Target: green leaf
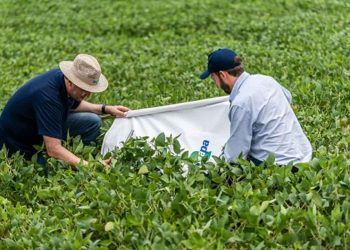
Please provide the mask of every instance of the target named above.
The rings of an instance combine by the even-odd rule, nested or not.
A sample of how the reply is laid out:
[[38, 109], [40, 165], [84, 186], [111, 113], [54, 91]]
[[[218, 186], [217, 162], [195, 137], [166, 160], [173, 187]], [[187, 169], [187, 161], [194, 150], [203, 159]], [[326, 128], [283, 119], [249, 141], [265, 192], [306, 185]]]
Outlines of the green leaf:
[[79, 206], [78, 209], [85, 210], [91, 209], [91, 207], [87, 205], [83, 205], [85, 206]]
[[257, 206], [253, 205], [255, 206], [250, 207], [249, 211], [252, 215], [256, 216], [260, 215], [260, 210]]
[[139, 170], [138, 173], [139, 174], [145, 174], [149, 173], [149, 171], [146, 165], [142, 165]]
[[160, 133], [156, 138], [155, 141], [155, 145], [158, 146], [164, 147], [166, 144], [166, 138], [164, 133]]
[[112, 221], [108, 222], [105, 224], [104, 230], [107, 232], [111, 231], [114, 227], [114, 222], [110, 222]]
[[112, 153], [111, 152], [107, 152], [104, 156], [103, 158], [104, 160], [109, 159], [112, 155]]
[[174, 151], [176, 154], [180, 154], [181, 152], [181, 146], [179, 142], [176, 138], [174, 138], [173, 147]]

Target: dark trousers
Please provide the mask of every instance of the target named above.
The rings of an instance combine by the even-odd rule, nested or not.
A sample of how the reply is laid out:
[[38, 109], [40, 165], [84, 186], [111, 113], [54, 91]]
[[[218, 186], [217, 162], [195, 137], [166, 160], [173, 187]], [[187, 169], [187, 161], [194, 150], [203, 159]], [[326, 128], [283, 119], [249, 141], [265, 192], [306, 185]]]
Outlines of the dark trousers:
[[263, 162], [249, 155], [247, 157], [247, 161], [248, 160], [254, 163], [254, 165], [258, 166], [259, 165]]
[[100, 133], [101, 122], [101, 118], [97, 115], [93, 113], [85, 112], [81, 112], [73, 113], [73, 112], [68, 115], [66, 124], [66, 128], [69, 132], [69, 134], [73, 137], [80, 135], [84, 144], [87, 145], [91, 142], [97, 141], [96, 140]]

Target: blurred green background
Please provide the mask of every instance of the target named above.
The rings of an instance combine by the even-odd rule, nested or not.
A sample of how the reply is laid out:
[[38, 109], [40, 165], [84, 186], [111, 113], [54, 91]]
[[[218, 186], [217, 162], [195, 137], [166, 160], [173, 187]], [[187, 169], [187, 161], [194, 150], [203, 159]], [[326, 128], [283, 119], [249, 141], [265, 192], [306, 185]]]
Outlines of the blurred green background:
[[[293, 92], [293, 106], [316, 151], [321, 145], [329, 152], [348, 152], [349, 133], [350, 81], [349, 37], [350, 31], [350, 1], [312, 1], [298, 0], [276, 1], [212, 1], [206, 0], [152, 1], [82, 1], [22, 1], [0, 0], [0, 63], [1, 75], [0, 106], [1, 110], [10, 96], [18, 87], [31, 78], [52, 68], [57, 67], [60, 60], [73, 60], [78, 53], [88, 53], [97, 57], [110, 83], [108, 90], [101, 94], [93, 95], [90, 100], [94, 102], [126, 105], [133, 109], [176, 103], [224, 95], [210, 80], [200, 81], [197, 77], [206, 66], [207, 54], [220, 47], [230, 47], [243, 57], [246, 70], [251, 73], [260, 73], [272, 76], [283, 85]], [[104, 124], [104, 131], [109, 127], [111, 120]]]

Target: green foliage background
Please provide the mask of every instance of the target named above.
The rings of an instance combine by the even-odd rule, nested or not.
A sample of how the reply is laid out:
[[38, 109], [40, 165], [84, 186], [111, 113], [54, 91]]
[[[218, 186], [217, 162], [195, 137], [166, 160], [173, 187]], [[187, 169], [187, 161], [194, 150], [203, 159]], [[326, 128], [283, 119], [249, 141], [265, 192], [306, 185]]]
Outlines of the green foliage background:
[[[215, 165], [203, 162], [198, 166], [182, 152], [175, 151], [173, 138], [147, 145], [143, 139], [132, 141], [116, 155], [109, 173], [102, 171], [99, 161], [92, 160], [88, 170], [82, 168], [74, 174], [57, 161], [50, 160], [50, 178], [43, 178], [43, 171], [37, 164], [24, 161], [19, 155], [9, 158], [1, 150], [0, 183], [0, 248], [136, 248], [163, 247], [174, 248], [311, 248], [349, 248], [350, 177], [349, 173], [350, 53], [350, 3], [346, 1], [297, 0], [277, 1], [211, 1], [207, 0], [149, 1], [23, 1], [0, 0], [0, 66], [1, 72], [0, 109], [4, 106], [11, 94], [28, 79], [55, 67], [62, 60], [71, 60], [79, 53], [88, 53], [97, 56], [110, 83], [108, 91], [91, 97], [92, 102], [121, 104], [134, 109], [208, 98], [224, 94], [209, 80], [199, 81], [198, 74], [205, 69], [207, 54], [217, 48], [230, 47], [243, 56], [247, 72], [270, 75], [292, 91], [294, 109], [314, 148], [314, 159], [311, 164], [304, 164], [298, 173], [291, 173], [290, 167], [253, 168], [248, 162], [242, 162], [242, 169], [229, 168], [219, 160]], [[91, 147], [83, 148], [78, 139], [70, 147], [76, 153], [90, 159], [100, 149]], [[190, 166], [189, 178], [182, 178], [179, 169], [184, 165]], [[112, 121], [105, 121], [103, 128], [104, 133]], [[226, 181], [229, 175], [233, 183]]]

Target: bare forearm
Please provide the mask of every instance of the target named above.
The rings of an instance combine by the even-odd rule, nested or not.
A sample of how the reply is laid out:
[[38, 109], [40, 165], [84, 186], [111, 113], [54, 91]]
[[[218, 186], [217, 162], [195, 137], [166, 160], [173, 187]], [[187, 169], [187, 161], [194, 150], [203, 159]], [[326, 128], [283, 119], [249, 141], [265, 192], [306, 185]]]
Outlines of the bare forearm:
[[[47, 136], [43, 136], [45, 146], [47, 153], [49, 156], [66, 162], [70, 164], [75, 171], [75, 166], [76, 166], [82, 161], [85, 166], [89, 163], [86, 161], [81, 159], [68, 150], [62, 146], [61, 142], [59, 139]], [[111, 158], [103, 160], [103, 163], [105, 166], [107, 168], [111, 161]]]
[[103, 112], [101, 111], [102, 105], [100, 104], [96, 104], [90, 103], [86, 101], [81, 101], [80, 105], [73, 111], [76, 112], [91, 112], [96, 114], [100, 114]]
[[[61, 145], [51, 145], [48, 147], [47, 145], [46, 149], [49, 156], [66, 162], [72, 166], [76, 166], [80, 163], [82, 159], [81, 159], [65, 148]], [[83, 160], [83, 163], [86, 164], [87, 162]]]
[[[73, 111], [76, 112], [91, 112], [97, 114], [102, 114], [102, 104], [96, 104], [90, 103], [86, 101], [82, 101], [78, 107]], [[123, 117], [125, 116], [127, 111], [129, 111], [129, 108], [123, 106], [109, 105], [105, 105], [104, 110], [105, 114], [107, 114], [118, 117]]]

